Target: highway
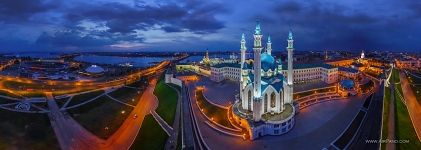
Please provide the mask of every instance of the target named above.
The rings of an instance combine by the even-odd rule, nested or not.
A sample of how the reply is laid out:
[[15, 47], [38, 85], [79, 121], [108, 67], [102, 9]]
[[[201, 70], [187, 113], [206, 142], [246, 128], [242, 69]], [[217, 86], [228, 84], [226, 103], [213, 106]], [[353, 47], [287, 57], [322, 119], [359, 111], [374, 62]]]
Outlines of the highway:
[[186, 84], [183, 89], [184, 89], [183, 94], [183, 101], [183, 108], [184, 106], [183, 115], [183, 133], [184, 136], [183, 139], [185, 142], [185, 149], [203, 150], [207, 150], [209, 149], [207, 145], [203, 139], [202, 136], [200, 129], [199, 129], [197, 120], [192, 106], [193, 102], [192, 99], [195, 99], [194, 94], [194, 90], [189, 90], [195, 87], [190, 84]]
[[[13, 93], [25, 93], [29, 94], [30, 93], [51, 92], [56, 93], [54, 92], [65, 93], [72, 93], [80, 91], [84, 91], [102, 88], [107, 87], [111, 87], [124, 85], [132, 83], [138, 80], [141, 76], [145, 76], [156, 73], [156, 72], [166, 68], [170, 63], [170, 61], [162, 61], [161, 63], [150, 68], [137, 72], [120, 77], [112, 80], [106, 81], [66, 81], [44, 80], [35, 80], [27, 78], [18, 77], [4, 76], [0, 75], [0, 88], [5, 89], [15, 92]], [[14, 81], [20, 83], [26, 84], [32, 88], [9, 87], [4, 85], [3, 81]]]

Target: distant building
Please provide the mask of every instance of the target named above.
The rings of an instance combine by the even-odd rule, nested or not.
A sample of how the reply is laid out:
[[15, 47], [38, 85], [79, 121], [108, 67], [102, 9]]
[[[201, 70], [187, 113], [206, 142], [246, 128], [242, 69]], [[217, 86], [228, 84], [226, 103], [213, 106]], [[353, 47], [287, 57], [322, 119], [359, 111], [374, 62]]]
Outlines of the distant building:
[[358, 77], [360, 73], [359, 70], [351, 68], [345, 67], [338, 67], [339, 78], [342, 79], [357, 79], [357, 77]]
[[398, 68], [414, 70], [421, 70], [421, 58], [410, 58], [406, 59], [399, 59], [395, 60], [396, 65]]
[[81, 74], [92, 77], [98, 77], [103, 75], [105, 71], [106, 70], [101, 67], [97, 65], [92, 65], [84, 69], [84, 71], [80, 72]]
[[210, 79], [216, 82], [218, 82], [222, 81], [226, 79], [236, 81], [240, 81], [241, 74], [241, 68], [240, 70], [241, 65], [237, 63], [222, 63], [214, 66], [211, 66], [211, 74]]

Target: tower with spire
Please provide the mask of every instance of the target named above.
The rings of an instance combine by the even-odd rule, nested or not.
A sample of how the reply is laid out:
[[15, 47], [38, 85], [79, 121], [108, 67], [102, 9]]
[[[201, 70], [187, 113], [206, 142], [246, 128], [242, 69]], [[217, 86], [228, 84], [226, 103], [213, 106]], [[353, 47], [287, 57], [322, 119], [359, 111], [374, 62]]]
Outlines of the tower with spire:
[[[247, 70], [243, 70], [246, 66], [247, 65], [245, 61], [245, 54], [247, 50], [245, 37], [244, 32], [241, 37], [241, 42], [240, 40], [241, 45], [240, 46], [241, 56], [240, 64], [241, 68], [240, 77], [240, 95], [244, 95], [243, 94], [244, 89], [247, 84], [246, 80], [247, 74]], [[247, 106], [243, 106], [244, 108]]]
[[272, 49], [272, 44], [270, 36], [268, 36], [267, 47], [266, 48], [266, 52], [270, 55], [271, 55]]
[[287, 49], [286, 47], [288, 54], [287, 58], [288, 63], [287, 78], [287, 85], [286, 89], [287, 93], [285, 101], [291, 103], [293, 102], [293, 54], [294, 48], [293, 44], [294, 40], [293, 39], [293, 35], [291, 31], [289, 31], [288, 38], [287, 40], [288, 44]]
[[253, 110], [253, 117], [254, 121], [260, 121], [261, 117], [261, 69], [261, 55], [262, 49], [263, 49], [261, 40], [263, 35], [261, 33], [260, 22], [257, 22], [254, 35], [254, 48], [253, 46], [254, 56], [253, 64], [254, 72], [254, 91]]

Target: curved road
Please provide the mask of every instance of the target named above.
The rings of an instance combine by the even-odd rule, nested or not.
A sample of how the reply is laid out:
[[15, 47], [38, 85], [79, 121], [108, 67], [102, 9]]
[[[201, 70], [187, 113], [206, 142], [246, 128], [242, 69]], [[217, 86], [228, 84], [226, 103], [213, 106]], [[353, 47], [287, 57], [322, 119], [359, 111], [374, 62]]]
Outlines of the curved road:
[[[144, 93], [141, 97], [139, 102], [133, 110], [128, 118], [124, 122], [120, 127], [111, 137], [106, 140], [99, 139], [94, 135], [82, 127], [75, 121], [69, 116], [59, 110], [56, 103], [52, 97], [51, 92], [47, 93], [48, 103], [50, 110], [51, 110], [50, 121], [59, 141], [61, 148], [65, 150], [95, 150], [102, 149], [117, 150], [115, 149], [122, 150], [129, 149], [136, 137], [139, 131], [143, 121], [144, 117], [149, 114], [150, 110], [154, 110], [158, 106], [158, 101], [153, 93], [157, 80], [155, 79], [150, 82], [148, 87]], [[137, 118], [132, 117], [137, 113]]]

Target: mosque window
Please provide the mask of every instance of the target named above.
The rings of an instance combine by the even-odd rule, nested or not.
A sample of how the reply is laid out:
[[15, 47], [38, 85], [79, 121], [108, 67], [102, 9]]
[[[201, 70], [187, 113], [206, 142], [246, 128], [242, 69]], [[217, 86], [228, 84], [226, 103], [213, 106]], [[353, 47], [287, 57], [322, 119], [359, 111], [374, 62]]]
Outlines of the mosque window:
[[268, 97], [267, 94], [265, 94], [264, 99], [263, 105], [264, 109], [264, 113], [268, 112], [267, 111], [267, 107], [268, 99], [267, 101]]
[[274, 92], [272, 92], [270, 97], [271, 101], [271, 107], [274, 108], [276, 103], [275, 97], [276, 99], [276, 97]]
[[250, 111], [251, 109], [251, 90], [249, 90], [248, 93], [248, 107]]

